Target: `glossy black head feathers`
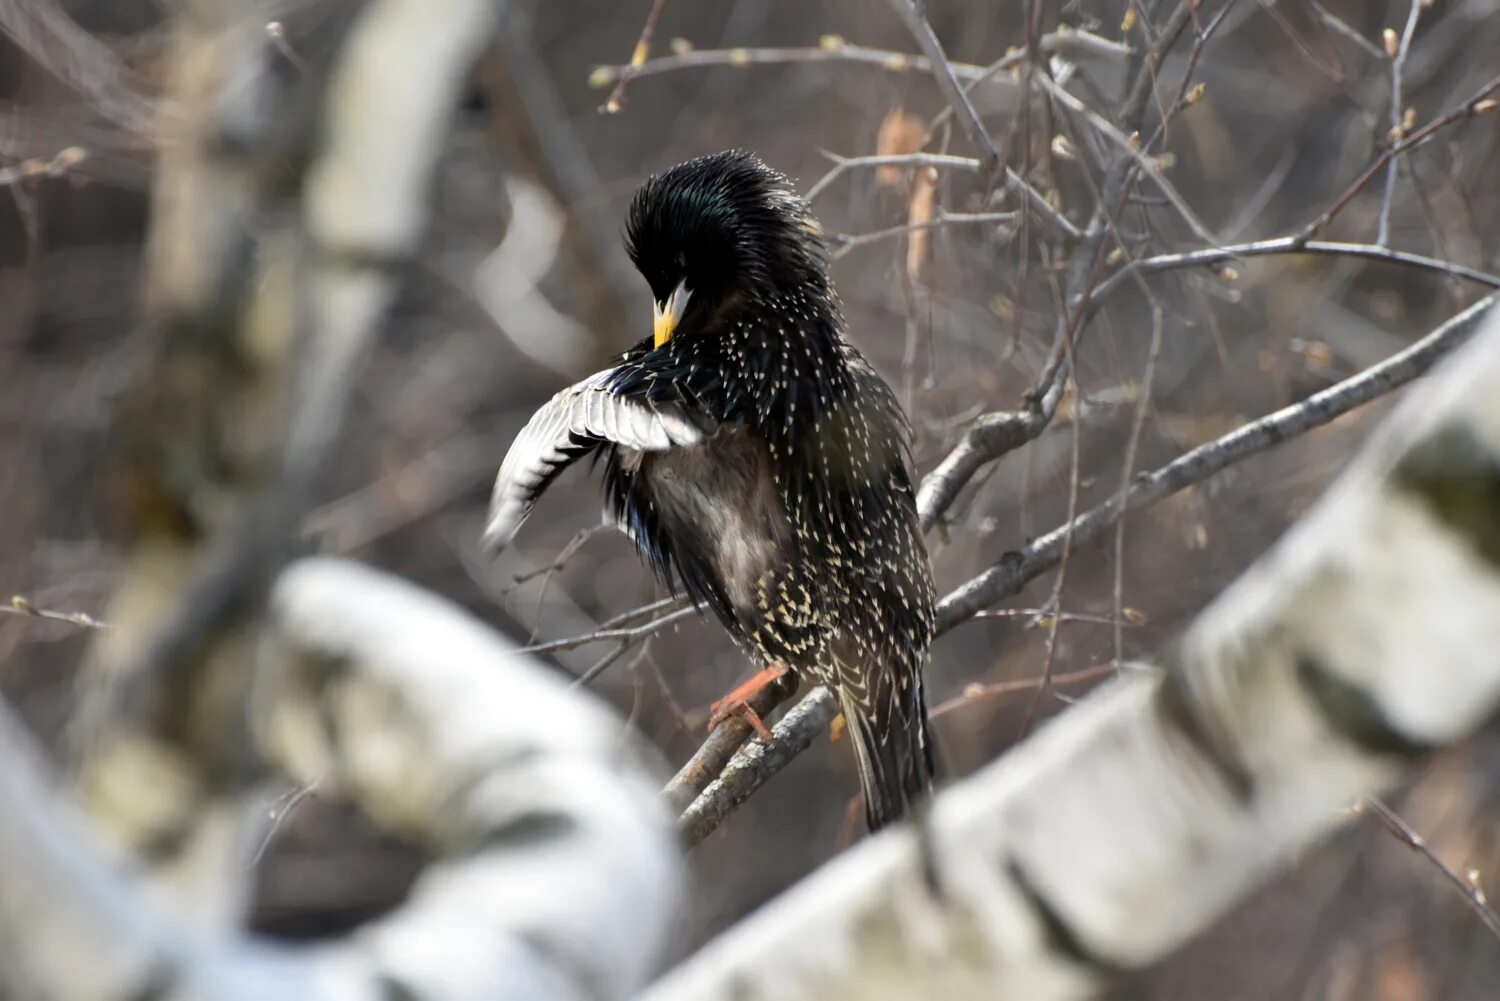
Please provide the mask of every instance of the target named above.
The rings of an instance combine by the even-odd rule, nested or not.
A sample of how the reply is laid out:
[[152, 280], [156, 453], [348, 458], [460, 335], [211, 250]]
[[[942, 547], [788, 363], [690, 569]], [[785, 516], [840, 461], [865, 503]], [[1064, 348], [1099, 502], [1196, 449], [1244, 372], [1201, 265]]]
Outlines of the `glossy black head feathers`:
[[826, 257], [819, 229], [785, 177], [748, 152], [733, 150], [695, 158], [648, 179], [634, 197], [626, 220], [626, 244], [631, 257], [658, 302], [665, 302], [681, 282], [691, 294], [681, 326], [685, 335], [725, 323], [746, 302], [792, 293], [824, 295], [828, 287]]

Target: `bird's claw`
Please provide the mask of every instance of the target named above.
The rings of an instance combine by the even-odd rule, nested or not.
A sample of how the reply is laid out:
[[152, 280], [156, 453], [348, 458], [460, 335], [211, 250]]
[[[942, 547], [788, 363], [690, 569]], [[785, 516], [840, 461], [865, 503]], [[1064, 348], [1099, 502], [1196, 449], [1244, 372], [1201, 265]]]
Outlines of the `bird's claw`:
[[763, 741], [770, 742], [773, 735], [759, 714], [750, 704], [751, 697], [786, 674], [788, 670], [784, 665], [776, 664], [763, 669], [711, 705], [708, 729], [710, 733], [726, 720], [734, 716], [742, 717]]
[[728, 697], [712, 703], [707, 729], [711, 732], [728, 719], [734, 716], [740, 716], [749, 724], [762, 741], [769, 743], [772, 739], [772, 733], [756, 710], [743, 698], [732, 699]]

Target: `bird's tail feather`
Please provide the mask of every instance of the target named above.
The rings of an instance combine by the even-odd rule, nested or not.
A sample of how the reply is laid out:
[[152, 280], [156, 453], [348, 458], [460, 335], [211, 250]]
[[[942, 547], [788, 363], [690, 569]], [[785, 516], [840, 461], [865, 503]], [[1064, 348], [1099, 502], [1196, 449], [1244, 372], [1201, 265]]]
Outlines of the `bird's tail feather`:
[[932, 749], [927, 729], [924, 707], [918, 704], [906, 719], [895, 719], [884, 725], [847, 697], [841, 697], [841, 707], [854, 751], [865, 803], [865, 815], [869, 829], [873, 831], [901, 818], [913, 804], [930, 793], [934, 771]]

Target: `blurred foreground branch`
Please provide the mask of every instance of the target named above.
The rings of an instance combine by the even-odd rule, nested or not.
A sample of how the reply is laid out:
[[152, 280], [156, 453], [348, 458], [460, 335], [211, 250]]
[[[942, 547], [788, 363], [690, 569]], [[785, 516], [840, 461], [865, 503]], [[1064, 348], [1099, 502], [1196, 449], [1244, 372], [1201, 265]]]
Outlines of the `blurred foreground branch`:
[[0, 952], [9, 985], [28, 998], [107, 999], [274, 999], [372, 1001], [398, 996], [416, 999], [593, 999], [625, 996], [649, 974], [675, 910], [680, 881], [677, 848], [647, 765], [612, 714], [566, 687], [460, 609], [396, 578], [336, 559], [312, 559], [291, 565], [274, 588], [257, 698], [257, 750], [292, 776], [345, 794], [381, 825], [404, 834], [437, 857], [400, 908], [348, 938], [301, 950], [229, 937], [205, 940], [157, 911], [131, 879], [109, 868], [55, 790], [36, 747], [2, 702], [0, 712]]
[[[429, 185], [463, 87], [496, 26], [499, 6], [484, 0], [371, 0], [303, 47], [292, 21], [267, 36], [254, 5], [194, 0], [172, 21], [167, 90], [179, 113], [163, 146], [153, 213], [142, 354], [121, 432], [127, 563], [91, 650], [99, 726], [84, 748], [80, 783], [93, 832], [139, 866], [139, 880], [110, 868], [57, 795], [31, 740], [0, 708], [0, 965], [20, 998], [128, 999], [596, 999], [628, 996], [652, 970], [676, 906], [680, 860], [649, 764], [613, 716], [552, 678], [482, 623], [414, 586], [350, 563], [295, 558], [303, 519], [325, 477], [364, 356], [384, 322], [430, 216]], [[241, 931], [267, 786], [287, 777], [339, 793], [379, 826], [402, 835], [434, 858], [400, 908], [354, 933], [302, 950], [247, 940]], [[300, 55], [296, 77], [272, 73], [273, 41]]]
[[[151, 862], [206, 919], [231, 927], [243, 902], [229, 873], [243, 824], [242, 788], [257, 777], [241, 748], [251, 649], [267, 588], [298, 545], [298, 533], [338, 436], [357, 375], [400, 285], [401, 270], [426, 227], [428, 185], [460, 89], [496, 24], [492, 5], [471, 0], [444, 0], [441, 7], [409, 0], [379, 0], [362, 8], [319, 66], [284, 84], [265, 65], [274, 55], [246, 9], [204, 1], [173, 24], [171, 88], [182, 112], [163, 155], [151, 235], [145, 342], [150, 344], [123, 420], [121, 474], [130, 547], [127, 570], [104, 618], [116, 627], [90, 649], [94, 682], [83, 734], [82, 784], [93, 820], [120, 846], [139, 853], [161, 844], [177, 846], [151, 855]], [[143, 798], [137, 790], [152, 781], [167, 788], [161, 796]], [[399, 58], [413, 71], [410, 80], [389, 71]]]
[[1500, 695], [1500, 523], [1500, 316], [1490, 315], [1479, 338], [1399, 407], [1354, 466], [1302, 523], [1205, 611], [1151, 669], [1135, 670], [1095, 693], [997, 763], [939, 795], [921, 837], [910, 827], [871, 838], [710, 945], [649, 993], [651, 1001], [817, 997], [1062, 999], [1088, 996], [1118, 970], [1143, 966], [1175, 948], [1347, 816], [1350, 804], [1393, 785], [1432, 750], [1462, 739], [1495, 715]]

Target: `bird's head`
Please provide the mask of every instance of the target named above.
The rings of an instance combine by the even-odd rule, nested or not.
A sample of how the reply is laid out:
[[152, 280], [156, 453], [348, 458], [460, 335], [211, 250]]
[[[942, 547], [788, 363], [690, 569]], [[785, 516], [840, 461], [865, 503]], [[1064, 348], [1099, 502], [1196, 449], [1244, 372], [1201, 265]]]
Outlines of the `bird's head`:
[[648, 179], [634, 196], [627, 219], [626, 240], [630, 256], [650, 286], [656, 307], [655, 344], [659, 348], [670, 340], [714, 333], [735, 322], [742, 312], [774, 300], [802, 296], [819, 307], [829, 302], [827, 264], [820, 229], [785, 177], [748, 152], [733, 150], [692, 159]]

